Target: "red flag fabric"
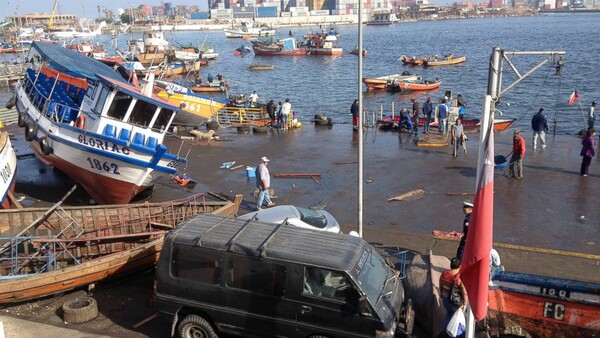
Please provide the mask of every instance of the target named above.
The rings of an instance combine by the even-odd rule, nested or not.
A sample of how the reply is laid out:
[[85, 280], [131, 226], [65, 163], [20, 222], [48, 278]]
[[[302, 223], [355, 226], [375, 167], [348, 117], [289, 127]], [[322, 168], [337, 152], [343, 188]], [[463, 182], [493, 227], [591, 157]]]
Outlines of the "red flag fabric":
[[466, 289], [474, 317], [479, 321], [487, 316], [488, 287], [490, 268], [490, 252], [492, 247], [493, 225], [494, 157], [494, 133], [491, 127], [488, 127], [488, 132], [484, 141], [485, 151], [478, 167], [479, 172], [476, 192], [471, 220], [460, 271], [461, 277]]
[[579, 95], [577, 91], [575, 90], [571, 95], [568, 102], [569, 105], [573, 105], [579, 98]]

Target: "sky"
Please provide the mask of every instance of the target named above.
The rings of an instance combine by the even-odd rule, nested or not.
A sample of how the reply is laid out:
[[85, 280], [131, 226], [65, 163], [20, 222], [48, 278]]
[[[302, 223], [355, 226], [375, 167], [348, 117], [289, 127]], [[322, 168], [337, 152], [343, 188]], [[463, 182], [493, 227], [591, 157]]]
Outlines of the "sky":
[[[118, 8], [130, 8], [145, 4], [156, 6], [168, 1], [176, 5], [182, 4], [191, 5], [193, 4], [198, 5], [201, 10], [207, 8], [207, 0], [181, 0], [177, 1], [151, 0], [58, 0], [58, 7], [56, 13], [65, 14], [74, 14], [80, 17], [91, 18], [98, 18], [98, 6], [101, 6], [101, 10], [105, 7], [116, 13]], [[17, 14], [21, 15], [31, 13], [41, 13], [39, 12], [51, 13], [54, 4], [54, 0], [7, 0], [8, 3], [0, 7], [0, 19]]]

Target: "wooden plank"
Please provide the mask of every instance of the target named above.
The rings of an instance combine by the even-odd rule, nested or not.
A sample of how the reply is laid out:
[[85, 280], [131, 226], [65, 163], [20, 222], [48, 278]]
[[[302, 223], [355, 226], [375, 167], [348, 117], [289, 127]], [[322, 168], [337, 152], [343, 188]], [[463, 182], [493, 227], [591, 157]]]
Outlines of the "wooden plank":
[[7, 194], [12, 203], [19, 209], [23, 209], [23, 207], [19, 202], [17, 199], [10, 190], [6, 192], [8, 193]]
[[309, 178], [309, 179], [314, 177], [319, 178], [321, 178], [321, 174], [315, 173], [277, 173], [272, 176], [279, 178]]
[[411, 198], [416, 198], [425, 195], [425, 191], [421, 189], [417, 189], [410, 191], [394, 197], [390, 198], [387, 199], [388, 202], [405, 200]]
[[116, 240], [123, 239], [131, 239], [147, 237], [154, 236], [164, 235], [165, 231], [153, 231], [151, 232], [145, 232], [129, 234], [114, 235], [93, 237], [84, 237], [61, 239], [57, 238], [37, 239], [30, 240], [35, 243], [63, 243], [100, 242]]

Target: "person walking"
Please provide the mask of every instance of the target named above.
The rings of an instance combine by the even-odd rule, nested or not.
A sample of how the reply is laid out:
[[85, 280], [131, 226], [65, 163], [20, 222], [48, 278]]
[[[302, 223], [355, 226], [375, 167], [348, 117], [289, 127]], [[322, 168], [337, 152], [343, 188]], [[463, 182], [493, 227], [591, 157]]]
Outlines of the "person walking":
[[588, 111], [588, 129], [592, 129], [594, 128], [595, 120], [595, 111], [597, 103], [596, 101], [593, 101]]
[[264, 202], [267, 202], [267, 207], [271, 207], [276, 204], [271, 201], [269, 194], [270, 182], [270, 174], [267, 166], [270, 160], [264, 155], [261, 159], [261, 163], [257, 167], [255, 175], [256, 179], [256, 185], [259, 190], [258, 198], [257, 203], [257, 210], [261, 210]]
[[424, 132], [425, 134], [429, 134], [430, 130], [430, 126], [433, 109], [433, 107], [432, 102], [430, 97], [427, 97], [427, 100], [424, 102], [423, 107], [423, 113], [425, 118], [424, 125]]
[[[518, 179], [523, 179], [523, 158], [525, 154], [526, 150], [526, 143], [522, 136], [521, 136], [519, 131], [515, 131], [513, 137], [513, 152], [510, 161], [509, 172], [509, 176]], [[515, 175], [515, 165], [517, 170]]]
[[[468, 301], [468, 297], [466, 289], [460, 278], [460, 268], [461, 262], [459, 258], [455, 257], [450, 260], [450, 269], [444, 270], [441, 274], [439, 280], [440, 297], [442, 300], [446, 313], [443, 326], [444, 332], [455, 312], [459, 309], [464, 309], [464, 308]], [[460, 299], [456, 300], [453, 294], [458, 294]]]
[[438, 112], [438, 130], [440, 135], [445, 135], [446, 133], [446, 126], [448, 114], [449, 109], [447, 105], [447, 101], [444, 97], [441, 104], [437, 106]]
[[545, 135], [548, 131], [548, 126], [547, 119], [544, 113], [544, 108], [540, 108], [538, 112], [533, 117], [531, 123], [533, 131], [533, 149], [535, 150], [537, 147], [537, 141], [539, 137], [542, 150], [546, 147]]
[[463, 235], [457, 248], [457, 252], [456, 257], [460, 260], [462, 260], [463, 255], [467, 237], [468, 233], [469, 225], [472, 213], [473, 207], [473, 203], [468, 201], [463, 201], [463, 211], [465, 215], [463, 222]]
[[359, 127], [359, 100], [357, 99], [356, 98], [351, 106], [352, 121], [353, 129], [354, 131], [358, 131]]
[[458, 94], [457, 99], [457, 105], [459, 109], [459, 115], [458, 119], [462, 121], [464, 117], [465, 112], [467, 105], [467, 103], [463, 97], [462, 94]]
[[582, 143], [583, 146], [580, 154], [583, 158], [580, 171], [580, 175], [585, 177], [588, 176], [589, 168], [592, 159], [595, 155], [594, 144], [595, 129], [591, 128], [587, 130], [586, 135], [583, 140]]
[[289, 98], [285, 98], [285, 102], [282, 106], [281, 110], [283, 122], [283, 130], [288, 130], [290, 125], [290, 121], [291, 105]]
[[276, 107], [273, 100], [271, 100], [267, 103], [266, 110], [267, 108], [267, 113], [271, 121], [271, 128], [274, 128], [275, 126], [275, 113]]
[[413, 125], [415, 134], [418, 133], [418, 126], [420, 113], [420, 109], [419, 104], [414, 97], [411, 99], [412, 103], [412, 113], [414, 121]]
[[466, 144], [466, 136], [461, 120], [457, 119], [455, 123], [452, 127], [451, 134], [451, 142], [453, 145], [453, 157], [457, 157], [457, 153], [459, 145], [462, 146], [466, 157], [467, 153]]

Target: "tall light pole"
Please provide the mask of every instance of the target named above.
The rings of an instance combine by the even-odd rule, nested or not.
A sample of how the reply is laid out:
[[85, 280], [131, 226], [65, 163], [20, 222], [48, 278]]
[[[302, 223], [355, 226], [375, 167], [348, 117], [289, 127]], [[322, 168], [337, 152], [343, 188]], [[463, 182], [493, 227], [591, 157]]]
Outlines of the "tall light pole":
[[363, 238], [363, 162], [363, 117], [363, 107], [362, 84], [362, 75], [363, 49], [362, 42], [363, 38], [362, 13], [362, 0], [358, 0], [358, 80], [358, 84], [359, 116], [358, 135], [359, 143], [358, 152], [359, 150], [358, 159], [358, 232], [360, 237]]

